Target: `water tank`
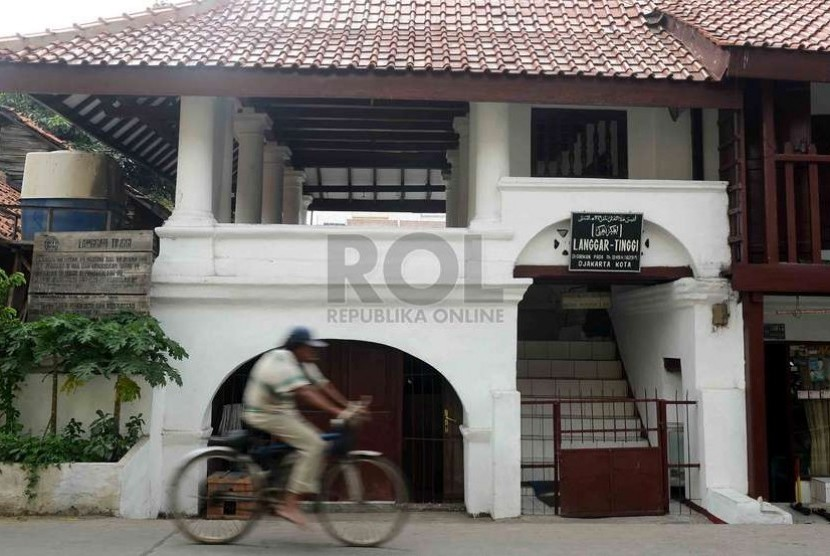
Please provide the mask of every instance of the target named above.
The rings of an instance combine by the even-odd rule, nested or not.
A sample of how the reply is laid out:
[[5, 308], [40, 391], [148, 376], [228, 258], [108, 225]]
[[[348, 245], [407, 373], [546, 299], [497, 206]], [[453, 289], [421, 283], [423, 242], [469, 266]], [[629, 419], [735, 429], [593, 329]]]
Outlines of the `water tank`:
[[31, 241], [36, 233], [43, 232], [100, 231], [119, 228], [122, 219], [124, 203], [124, 192], [120, 168], [112, 158], [104, 154], [67, 151], [29, 153], [26, 158], [20, 202], [22, 210], [22, 232], [24, 240]]

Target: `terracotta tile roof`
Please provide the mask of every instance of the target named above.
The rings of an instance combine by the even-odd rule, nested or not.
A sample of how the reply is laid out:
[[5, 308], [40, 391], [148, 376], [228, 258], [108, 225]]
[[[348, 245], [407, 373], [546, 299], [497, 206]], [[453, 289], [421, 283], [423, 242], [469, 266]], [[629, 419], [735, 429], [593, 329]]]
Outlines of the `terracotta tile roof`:
[[25, 39], [0, 40], [0, 62], [165, 66], [197, 66], [313, 70], [349, 70], [438, 71], [509, 74], [610, 76], [704, 81], [712, 76], [679, 41], [658, 27], [648, 25], [643, 14], [650, 12], [653, 4], [647, 0], [203, 0], [149, 14], [136, 14]]
[[726, 47], [738, 47], [742, 46], [813, 51], [825, 51], [830, 49], [830, 1], [826, 0], [664, 0], [657, 2], [658, 9], [696, 28], [716, 44]]
[[[20, 214], [19, 209], [0, 208], [0, 237], [11, 240], [18, 239], [17, 231], [15, 227], [16, 219], [13, 214]], [[0, 205], [12, 205], [19, 206], [20, 196], [19, 192], [7, 183], [5, 174], [0, 170]]]

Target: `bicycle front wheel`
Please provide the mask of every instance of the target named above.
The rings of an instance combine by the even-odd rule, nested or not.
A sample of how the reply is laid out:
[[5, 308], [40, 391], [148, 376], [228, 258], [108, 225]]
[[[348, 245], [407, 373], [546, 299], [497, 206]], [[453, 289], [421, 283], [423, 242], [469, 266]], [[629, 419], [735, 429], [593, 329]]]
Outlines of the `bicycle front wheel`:
[[233, 542], [247, 533], [264, 511], [264, 506], [259, 496], [259, 485], [262, 475], [261, 469], [247, 458], [225, 450], [204, 452], [186, 461], [176, 472], [171, 483], [169, 504], [175, 524], [184, 535], [197, 542], [207, 544], [223, 544]]
[[329, 467], [323, 479], [322, 488], [318, 501], [319, 520], [328, 533], [343, 544], [362, 547], [377, 546], [388, 542], [398, 534], [406, 522], [409, 498], [409, 493], [404, 479], [397, 467], [387, 459], [380, 457], [350, 457], [336, 462]]

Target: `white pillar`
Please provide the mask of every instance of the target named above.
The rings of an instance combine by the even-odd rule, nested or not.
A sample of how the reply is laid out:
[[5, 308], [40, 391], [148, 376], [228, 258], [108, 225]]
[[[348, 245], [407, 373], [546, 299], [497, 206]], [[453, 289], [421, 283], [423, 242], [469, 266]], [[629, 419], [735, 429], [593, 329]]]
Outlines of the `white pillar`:
[[283, 217], [282, 222], [285, 224], [298, 224], [299, 222], [302, 204], [302, 193], [303, 183], [306, 177], [305, 172], [296, 170], [292, 168], [286, 168], [284, 175]]
[[312, 195], [303, 195], [302, 197], [301, 210], [300, 214], [299, 223], [303, 225], [307, 224], [307, 214], [309, 206], [311, 205], [314, 199]]
[[213, 163], [215, 130], [217, 125], [217, 106], [220, 100], [214, 97], [181, 97], [175, 209], [165, 225], [172, 226], [214, 226], [213, 205], [214, 177], [215, 167]]
[[239, 145], [238, 160], [235, 223], [259, 223], [262, 215], [263, 152], [264, 148], [264, 132], [272, 126], [271, 121], [267, 115], [255, 113], [251, 108], [245, 108], [243, 112], [236, 115], [234, 127]]
[[467, 227], [469, 223], [469, 216], [470, 212], [469, 207], [470, 198], [469, 193], [469, 166], [470, 162], [469, 153], [469, 123], [468, 118], [455, 118], [453, 124], [455, 130], [459, 137], [458, 160], [458, 168], [453, 167], [454, 183], [457, 187], [458, 192], [457, 197], [457, 203], [458, 211], [455, 225], [459, 227]]
[[271, 224], [280, 223], [282, 218], [283, 192], [284, 170], [286, 161], [290, 158], [290, 148], [278, 146], [276, 142], [267, 142], [264, 147], [263, 164], [262, 207], [261, 220], [262, 224]]
[[492, 392], [493, 399], [492, 444], [493, 477], [493, 504], [491, 516], [495, 519], [518, 517], [521, 513], [521, 397], [520, 392], [513, 390], [496, 390]]
[[217, 221], [221, 223], [232, 223], [232, 205], [234, 133], [234, 118], [237, 108], [238, 100], [229, 98], [223, 99], [224, 103], [219, 109], [222, 119], [222, 124], [217, 133], [216, 140], [217, 158], [219, 162], [220, 179], [218, 179], [214, 202], [214, 211]]
[[500, 219], [500, 197], [498, 186], [500, 179], [509, 175], [510, 144], [509, 137], [509, 105], [505, 103], [470, 103], [470, 146], [473, 178], [471, 182], [474, 189], [474, 211], [470, 222], [471, 226], [487, 226], [497, 223]]
[[451, 167], [450, 172], [445, 174], [446, 220], [446, 227], [460, 227], [459, 202], [459, 189], [460, 159], [458, 150], [452, 150], [447, 152], [447, 160]]

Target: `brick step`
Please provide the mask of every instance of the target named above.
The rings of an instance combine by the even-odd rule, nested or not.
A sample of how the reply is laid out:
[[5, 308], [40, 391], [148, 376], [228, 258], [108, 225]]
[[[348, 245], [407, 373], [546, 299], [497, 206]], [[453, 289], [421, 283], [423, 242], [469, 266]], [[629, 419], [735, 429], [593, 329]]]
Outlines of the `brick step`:
[[604, 397], [625, 398], [628, 394], [628, 386], [626, 380], [610, 380], [588, 379], [583, 380], [571, 379], [550, 379], [517, 379], [517, 388], [523, 396], [534, 397], [577, 398], [599, 398]]
[[578, 360], [618, 360], [617, 347], [614, 341], [578, 341], [574, 342], [564, 341], [519, 341], [517, 345], [517, 359]]
[[539, 359], [535, 360], [519, 359], [517, 363], [517, 378], [547, 378], [580, 379], [623, 379], [622, 363], [618, 360], [597, 361], [591, 360], [553, 360]]

